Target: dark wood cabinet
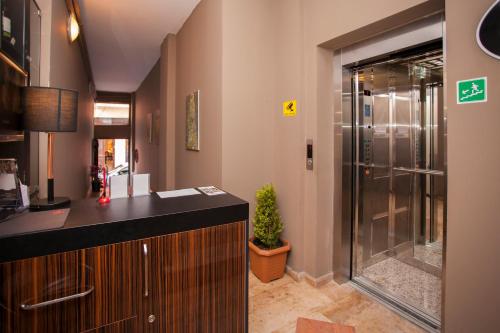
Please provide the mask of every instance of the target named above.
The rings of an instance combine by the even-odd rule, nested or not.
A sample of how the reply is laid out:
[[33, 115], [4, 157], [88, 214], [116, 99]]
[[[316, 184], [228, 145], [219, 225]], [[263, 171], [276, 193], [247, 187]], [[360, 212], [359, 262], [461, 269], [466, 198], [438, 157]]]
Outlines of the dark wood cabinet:
[[135, 316], [137, 311], [136, 292], [137, 274], [135, 270], [139, 243], [134, 241], [116, 244], [5, 263], [0, 265], [0, 332], [28, 332], [32, 333], [59, 332], [83, 332]]
[[143, 302], [141, 320], [144, 332], [230, 332], [234, 333], [245, 332], [246, 322], [246, 241], [245, 237], [246, 231], [245, 221], [219, 226], [147, 239], [142, 243], [148, 247], [148, 254], [142, 258], [147, 261], [142, 263], [146, 272], [143, 277], [148, 280], [142, 293]]
[[0, 264], [0, 333], [87, 332], [91, 333], [140, 332], [226, 332], [237, 333], [246, 331], [246, 290], [247, 286], [246, 245], [246, 222], [238, 222], [218, 226], [145, 239], [50, 255]]

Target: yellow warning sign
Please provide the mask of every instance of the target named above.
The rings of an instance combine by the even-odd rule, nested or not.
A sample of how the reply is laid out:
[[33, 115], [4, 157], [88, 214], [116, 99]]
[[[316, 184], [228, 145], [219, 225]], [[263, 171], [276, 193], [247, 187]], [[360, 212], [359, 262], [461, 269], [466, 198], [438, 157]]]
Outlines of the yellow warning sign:
[[297, 101], [295, 100], [291, 100], [289, 101], [285, 101], [283, 104], [283, 115], [288, 117], [293, 116], [291, 117], [296, 116], [297, 110]]

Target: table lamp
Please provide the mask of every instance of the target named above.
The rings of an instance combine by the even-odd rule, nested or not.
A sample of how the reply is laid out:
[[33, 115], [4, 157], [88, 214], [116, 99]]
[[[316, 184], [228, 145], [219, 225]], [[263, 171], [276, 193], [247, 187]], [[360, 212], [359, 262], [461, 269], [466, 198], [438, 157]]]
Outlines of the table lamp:
[[48, 180], [47, 187], [47, 199], [40, 199], [31, 203], [30, 210], [49, 210], [67, 207], [70, 205], [70, 199], [66, 197], [54, 197], [54, 178], [53, 169], [54, 147], [54, 136], [55, 132], [76, 132], [77, 128], [78, 98], [78, 92], [70, 90], [46, 87], [23, 87], [22, 94], [22, 99], [24, 115], [24, 128], [29, 131], [44, 132], [48, 132], [48, 148], [47, 171]]

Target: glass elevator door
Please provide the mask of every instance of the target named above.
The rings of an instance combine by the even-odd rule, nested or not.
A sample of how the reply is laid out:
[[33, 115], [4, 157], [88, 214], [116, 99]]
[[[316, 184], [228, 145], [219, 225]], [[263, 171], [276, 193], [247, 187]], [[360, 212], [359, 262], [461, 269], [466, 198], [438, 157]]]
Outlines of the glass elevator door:
[[355, 186], [353, 278], [393, 300], [409, 306], [431, 320], [439, 320], [440, 313], [442, 242], [446, 200], [445, 189], [445, 123], [443, 103], [442, 56], [441, 52], [360, 67], [353, 70], [352, 84], [353, 100], [353, 127], [355, 131], [354, 182]]

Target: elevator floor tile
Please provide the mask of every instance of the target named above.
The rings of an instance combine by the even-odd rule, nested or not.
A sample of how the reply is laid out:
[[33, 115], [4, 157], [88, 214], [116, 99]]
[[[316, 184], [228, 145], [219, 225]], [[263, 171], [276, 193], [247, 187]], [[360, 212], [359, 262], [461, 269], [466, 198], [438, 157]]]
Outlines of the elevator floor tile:
[[435, 244], [429, 245], [415, 245], [414, 250], [414, 255], [415, 259], [416, 259], [429, 264], [437, 267], [442, 269], [442, 256], [443, 258], [442, 243], [437, 241]]
[[388, 258], [369, 267], [363, 270], [362, 276], [368, 279], [377, 285], [383, 290], [395, 296], [427, 313], [435, 318], [439, 319], [441, 310], [441, 279], [431, 274], [409, 265], [393, 258]]

